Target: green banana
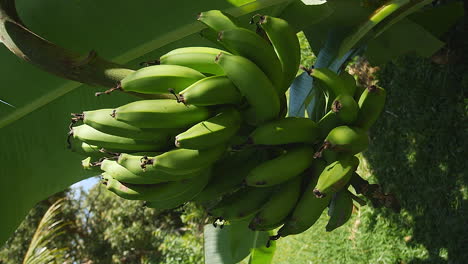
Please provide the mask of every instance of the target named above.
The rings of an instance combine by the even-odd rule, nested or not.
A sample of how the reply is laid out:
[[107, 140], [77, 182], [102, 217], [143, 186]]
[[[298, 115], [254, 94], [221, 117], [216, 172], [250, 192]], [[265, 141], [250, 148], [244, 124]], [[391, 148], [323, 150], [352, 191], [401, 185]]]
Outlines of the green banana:
[[185, 149], [181, 148], [172, 150], [153, 157], [149, 157], [143, 160], [142, 165], [147, 172], [154, 171], [161, 171], [169, 174], [180, 175], [191, 173], [212, 164], [222, 156], [226, 149], [225, 145], [219, 145], [212, 148], [200, 150]]
[[338, 126], [344, 125], [343, 123], [334, 112], [330, 110], [330, 111], [317, 122], [317, 124], [319, 131], [319, 137], [320, 139], [324, 139], [329, 134], [332, 129]]
[[266, 187], [279, 184], [288, 180], [300, 174], [310, 166], [314, 160], [313, 156], [314, 150], [312, 146], [302, 146], [294, 147], [284, 151], [280, 156], [265, 162], [256, 167], [247, 175], [246, 180], [247, 186]]
[[154, 184], [169, 181], [181, 180], [181, 178], [178, 178], [172, 175], [162, 174], [154, 174], [156, 173], [150, 174], [151, 173], [143, 174], [145, 173], [136, 174], [132, 172], [128, 169], [120, 164], [114, 160], [106, 159], [100, 162], [100, 169], [117, 180], [124, 183], [137, 184]]
[[84, 170], [100, 173], [101, 171], [99, 167], [93, 166], [93, 164], [95, 161], [92, 157], [88, 157], [82, 160], [82, 166]]
[[375, 86], [370, 86], [363, 92], [358, 102], [359, 108], [357, 119], [354, 124], [358, 127], [363, 128], [361, 129], [367, 130], [373, 125], [382, 111], [384, 107], [386, 96], [386, 91], [382, 88]]
[[288, 182], [281, 185], [278, 191], [271, 195], [272, 196], [250, 222], [249, 228], [253, 230], [263, 230], [261, 231], [271, 230], [280, 226], [295, 207], [301, 193], [302, 176], [297, 176], [297, 177]]
[[326, 165], [324, 161], [317, 159], [312, 166], [311, 175], [306, 175], [311, 178], [311, 180], [305, 189], [300, 198], [292, 213], [286, 221], [282, 228], [278, 232], [277, 238], [301, 233], [305, 231], [313, 225], [314, 225], [330, 202], [332, 196], [328, 196], [323, 198], [318, 198], [314, 195], [313, 190], [317, 182], [319, 175]]
[[226, 52], [219, 49], [208, 47], [186, 47], [173, 50], [165, 54], [160, 57], [159, 62], [162, 65], [176, 65], [188, 67], [193, 69], [202, 73], [206, 73], [216, 75], [221, 75], [225, 72], [214, 62], [217, 55], [221, 52]]
[[249, 141], [254, 144], [269, 145], [277, 145], [295, 143], [315, 143], [319, 135], [319, 129], [316, 123], [312, 119], [297, 117], [287, 117], [268, 122], [257, 127], [252, 133], [249, 138]]
[[154, 65], [152, 66], [142, 68], [132, 73], [121, 80], [117, 88], [127, 92], [136, 92], [144, 94], [149, 94], [168, 93], [169, 88], [177, 92], [179, 92], [193, 83], [205, 77], [203, 74], [193, 69], [187, 67], [176, 65]]
[[211, 172], [211, 168], [207, 168], [202, 171], [200, 175], [196, 177], [196, 180], [190, 182], [193, 184], [188, 185], [186, 189], [181, 191], [175, 196], [168, 198], [157, 200], [146, 201], [145, 206], [151, 208], [162, 210], [175, 208], [188, 202], [192, 200], [197, 194], [201, 192], [208, 183], [212, 175]]
[[257, 212], [262, 208], [264, 204], [276, 189], [277, 188], [272, 187], [266, 188], [261, 188], [249, 187], [247, 186], [225, 197], [217, 204], [213, 207], [208, 210], [211, 215], [228, 221], [239, 221], [250, 217]]
[[215, 201], [223, 195], [241, 187], [244, 179], [251, 170], [260, 163], [268, 159], [268, 154], [266, 150], [258, 149], [245, 149], [245, 150], [227, 153], [227, 154], [213, 165], [213, 174], [215, 175], [210, 182], [202, 192], [194, 198], [194, 201], [203, 204]]
[[350, 218], [352, 214], [353, 208], [353, 200], [350, 192], [346, 189], [343, 189], [338, 192], [334, 194], [329, 206], [329, 212], [330, 218], [326, 226], [326, 232], [330, 232], [346, 223]]
[[208, 109], [204, 107], [191, 105], [186, 106], [182, 104], [177, 103], [177, 101], [168, 99], [160, 99], [158, 100], [142, 100], [129, 103], [115, 109], [112, 115], [117, 120], [142, 128], [183, 128], [207, 119], [211, 115]]
[[346, 86], [349, 90], [349, 94], [353, 96], [356, 92], [358, 88], [356, 82], [356, 80], [353, 75], [351, 75], [348, 71], [344, 70], [339, 74], [339, 76], [343, 81], [345, 84], [345, 88]]
[[301, 54], [299, 42], [295, 30], [284, 20], [279, 18], [268, 16], [260, 16], [260, 20], [257, 24], [264, 30], [270, 41], [282, 66], [283, 78], [283, 85], [281, 85], [280, 93], [286, 92], [295, 77], [299, 67]]
[[98, 110], [90, 111], [86, 111], [81, 114], [74, 114], [72, 121], [82, 120], [84, 124], [88, 125], [104, 133], [124, 137], [128, 137], [136, 139], [147, 140], [167, 140], [173, 135], [177, 134], [177, 130], [171, 129], [143, 129], [129, 124], [124, 122], [119, 121], [112, 117], [113, 109], [100, 109]]
[[327, 88], [336, 96], [341, 95], [352, 95], [355, 93], [350, 93], [351, 88], [347, 87], [346, 83], [338, 74], [331, 70], [327, 68], [315, 68], [310, 71], [310, 75], [318, 80], [319, 80], [324, 83]]
[[278, 116], [280, 108], [279, 98], [272, 84], [268, 78], [254, 63], [247, 59], [240, 56], [230, 55], [223, 53], [221, 53], [217, 56], [216, 61], [223, 69], [228, 78], [230, 79], [245, 97], [250, 106], [250, 107], [246, 112], [246, 119], [249, 124], [256, 125], [275, 118]]
[[219, 10], [208, 10], [210, 11], [201, 12], [198, 16], [197, 20], [201, 22], [211, 29], [213, 31], [217, 32], [228, 29], [235, 28], [239, 27], [239, 23], [236, 19], [236, 18], [231, 15]]
[[90, 157], [94, 159], [102, 158], [108, 156], [109, 156], [109, 154], [99, 151], [103, 148], [102, 147], [91, 145], [80, 140], [70, 138], [69, 141], [69, 147], [71, 151], [79, 154], [83, 156]]
[[105, 171], [102, 175], [103, 183], [106, 187], [106, 188], [122, 198], [130, 200], [144, 200], [148, 201], [155, 200], [161, 200], [170, 199], [178, 196], [182, 192], [189, 188], [198, 181], [199, 181], [199, 177], [203, 177], [203, 173], [201, 172], [196, 176], [192, 178], [179, 181], [167, 182], [155, 184], [129, 184], [120, 182], [112, 177], [108, 174]]
[[187, 105], [208, 106], [215, 105], [230, 104], [239, 105], [242, 101], [242, 97], [239, 91], [229, 78], [225, 76], [211, 76], [196, 82], [179, 93], [178, 97], [178, 101], [182, 102]]
[[91, 145], [96, 145], [106, 149], [130, 151], [154, 151], [164, 149], [168, 146], [168, 139], [142, 140], [124, 137], [116, 136], [104, 133], [99, 131], [95, 129], [90, 126], [84, 124], [76, 127], [72, 127], [70, 133], [74, 138], [87, 143]]
[[366, 131], [360, 128], [351, 126], [338, 126], [331, 130], [325, 140], [325, 149], [331, 149], [337, 152], [345, 152], [349, 154], [353, 155], [366, 150], [369, 144], [369, 140]]
[[199, 35], [203, 38], [208, 40], [212, 42], [212, 44], [219, 48], [225, 48], [222, 44], [217, 41], [218, 35], [218, 33], [210, 28], [203, 28], [199, 33]]
[[239, 129], [242, 121], [241, 115], [236, 109], [231, 107], [232, 108], [225, 108], [216, 115], [193, 126], [184, 132], [177, 135], [175, 139], [175, 144], [177, 148], [196, 149], [202, 149], [214, 147], [219, 144], [223, 144], [235, 135]]
[[279, 95], [283, 94], [285, 89], [283, 87], [283, 76], [281, 64], [272, 46], [264, 39], [252, 31], [244, 28], [234, 28], [223, 30], [219, 32], [218, 41], [222, 43], [227, 49], [234, 54], [247, 58], [258, 66], [270, 80]]
[[331, 111], [333, 111], [344, 124], [352, 124], [357, 118], [359, 108], [357, 103], [351, 95], [338, 95], [332, 103], [331, 107]]
[[317, 185], [315, 186], [313, 191], [315, 195], [319, 198], [323, 198], [329, 194], [335, 193], [342, 189], [349, 181], [354, 172], [357, 168], [359, 164], [359, 159], [354, 156], [349, 156], [341, 157], [336, 161], [326, 166], [320, 175], [318, 179]]

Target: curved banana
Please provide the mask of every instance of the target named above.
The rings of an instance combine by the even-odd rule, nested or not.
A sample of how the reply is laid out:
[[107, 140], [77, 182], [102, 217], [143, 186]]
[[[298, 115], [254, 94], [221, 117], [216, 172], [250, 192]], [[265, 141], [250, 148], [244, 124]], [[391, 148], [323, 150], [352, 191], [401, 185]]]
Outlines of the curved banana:
[[242, 220], [248, 218], [260, 210], [268, 199], [274, 192], [277, 189], [273, 187], [265, 188], [245, 187], [225, 197], [217, 204], [212, 208], [211, 207], [208, 211], [211, 215], [225, 220], [232, 221], [237, 221]]
[[265, 231], [274, 229], [281, 225], [287, 217], [292, 211], [295, 207], [298, 200], [300, 196], [301, 192], [302, 176], [298, 176], [287, 183], [281, 185], [278, 191], [272, 194], [272, 196], [250, 222], [249, 228], [253, 230], [258, 230]]
[[358, 111], [359, 108], [357, 103], [351, 95], [338, 95], [332, 103], [331, 107], [331, 111], [335, 113], [341, 121], [345, 124], [352, 124], [357, 119]]
[[136, 92], [144, 94], [149, 94], [168, 93], [168, 89], [172, 89], [177, 92], [179, 92], [195, 82], [205, 77], [202, 73], [191, 68], [177, 65], [154, 65], [152, 66], [144, 67], [132, 73], [121, 80], [117, 88], [129, 92]]
[[142, 100], [129, 103], [115, 109], [113, 113], [113, 117], [118, 120], [142, 128], [183, 128], [207, 119], [211, 115], [208, 109], [204, 107], [191, 105], [186, 106], [182, 104], [177, 103], [177, 101], [168, 99], [160, 99], [158, 100]]
[[385, 103], [386, 96], [386, 92], [383, 88], [375, 86], [371, 86], [365, 89], [360, 98], [358, 103], [359, 107], [358, 115], [354, 125], [363, 129], [367, 130], [374, 124], [384, 107]]
[[283, 76], [281, 64], [272, 46], [264, 39], [253, 31], [243, 28], [233, 28], [220, 31], [218, 37], [218, 41], [222, 43], [229, 51], [236, 55], [244, 57], [250, 60], [258, 66], [270, 80], [279, 96], [284, 93], [283, 84]]
[[335, 96], [347, 94], [345, 95], [352, 95], [355, 93], [350, 93], [351, 88], [347, 87], [346, 83], [338, 74], [331, 70], [327, 68], [315, 68], [310, 71], [310, 75], [318, 80], [319, 80], [325, 84], [325, 85]]
[[280, 86], [280, 93], [285, 93], [294, 79], [299, 68], [301, 54], [300, 49], [299, 41], [297, 37], [296, 32], [285, 20], [279, 18], [268, 16], [260, 16], [260, 20], [257, 24], [264, 30], [274, 49], [278, 58], [279, 58], [282, 68], [283, 76], [283, 85]]
[[310, 166], [314, 160], [313, 156], [314, 150], [312, 146], [300, 146], [286, 150], [278, 157], [262, 163], [251, 171], [246, 178], [246, 185], [258, 187], [267, 187], [284, 182], [300, 174]]
[[211, 172], [211, 168], [207, 168], [202, 171], [200, 175], [196, 177], [196, 180], [190, 181], [191, 185], [188, 185], [186, 189], [181, 191], [176, 195], [172, 197], [160, 199], [156, 200], [146, 201], [145, 206], [151, 208], [162, 210], [175, 208], [186, 203], [190, 201], [198, 194], [199, 194], [208, 183], [212, 175]]
[[218, 53], [225, 51], [219, 49], [208, 47], [184, 47], [182, 48], [175, 49], [165, 54], [160, 57], [159, 62], [162, 65], [176, 65], [188, 67], [193, 69], [202, 73], [206, 73], [216, 75], [221, 75], [225, 72], [215, 63], [215, 59]]
[[326, 149], [330, 149], [337, 152], [345, 152], [349, 154], [353, 155], [366, 150], [369, 144], [369, 140], [366, 131], [360, 128], [351, 126], [338, 126], [331, 130], [325, 140]]
[[260, 163], [268, 159], [268, 153], [264, 150], [247, 149], [237, 152], [228, 153], [221, 159], [214, 164], [213, 171], [214, 176], [202, 192], [194, 198], [194, 201], [200, 203], [205, 203], [215, 201], [220, 198], [223, 194], [228, 193], [242, 186], [244, 179], [250, 171]]
[[125, 167], [121, 165], [115, 160], [106, 159], [101, 162], [100, 169], [117, 180], [124, 183], [135, 184], [154, 184], [169, 181], [181, 180], [177, 178], [172, 175], [163, 174], [165, 175], [157, 174], [135, 174]]
[[236, 18], [231, 15], [219, 10], [208, 10], [210, 11], [201, 12], [198, 16], [197, 20], [201, 22], [207, 26], [207, 27], [216, 32], [217, 32], [228, 29], [235, 28], [239, 27], [239, 23], [237, 22]]
[[230, 104], [239, 105], [242, 101], [242, 97], [237, 87], [233, 84], [231, 80], [225, 76], [210, 76], [194, 83], [179, 93], [178, 98], [179, 101], [187, 105], [208, 106], [215, 105]]
[[192, 178], [179, 181], [167, 182], [155, 184], [129, 184], [120, 182], [112, 177], [108, 174], [105, 171], [102, 175], [103, 183], [106, 187], [106, 188], [122, 198], [130, 200], [159, 200], [170, 199], [178, 196], [182, 192], [189, 188], [198, 181], [199, 181], [199, 177], [203, 177], [203, 173], [200, 172], [199, 175]]
[[101, 171], [99, 167], [95, 166], [93, 166], [93, 164], [95, 161], [92, 157], [88, 157], [84, 159], [83, 159], [81, 163], [84, 170], [100, 173]]
[[169, 174], [180, 175], [191, 173], [212, 164], [222, 156], [226, 149], [225, 145], [219, 145], [212, 148], [199, 150], [185, 149], [175, 149], [153, 157], [149, 157], [142, 162], [142, 166], [147, 172], [154, 171], [161, 171]]
[[324, 139], [329, 134], [332, 129], [338, 126], [344, 125], [343, 123], [334, 112], [330, 110], [330, 111], [317, 122], [317, 124], [319, 131], [319, 137], [320, 139]]
[[235, 108], [225, 108], [216, 115], [193, 126], [184, 132], [177, 135], [175, 139], [175, 143], [176, 147], [190, 149], [202, 149], [214, 147], [217, 145], [223, 144], [226, 142], [236, 134], [240, 127], [242, 120], [240, 113]]
[[287, 117], [268, 122], [257, 127], [252, 133], [249, 138], [249, 141], [254, 144], [269, 145], [277, 145], [295, 143], [314, 143], [317, 141], [319, 134], [319, 129], [316, 123], [312, 119], [297, 117]]
[[322, 173], [320, 175], [317, 183], [313, 191], [318, 198], [322, 198], [330, 194], [335, 193], [342, 189], [349, 181], [354, 172], [357, 168], [359, 164], [359, 159], [354, 156], [349, 156], [341, 157], [340, 159], [326, 166]]
[[113, 109], [98, 109], [100, 110], [85, 111], [81, 114], [74, 114], [73, 121], [82, 120], [84, 124], [91, 126], [95, 129], [107, 134], [124, 137], [128, 137], [136, 139], [147, 140], [160, 140], [164, 141], [169, 139], [173, 135], [177, 134], [177, 130], [171, 129], [143, 129], [124, 122], [119, 121], [112, 117]]
[[345, 88], [346, 86], [349, 90], [349, 94], [354, 96], [358, 88], [357, 85], [356, 80], [353, 75], [351, 75], [348, 71], [344, 70], [339, 74], [339, 76], [343, 81], [345, 84]]
[[250, 106], [246, 113], [245, 117], [248, 123], [254, 125], [260, 124], [266, 121], [276, 118], [279, 114], [280, 106], [279, 98], [272, 84], [268, 78], [254, 63], [247, 59], [240, 56], [230, 55], [221, 52], [217, 57], [216, 61], [223, 69], [228, 78], [230, 79], [245, 97]]
[[313, 163], [311, 174], [306, 176], [311, 177], [311, 180], [305, 189], [300, 198], [292, 213], [283, 226], [278, 232], [278, 237], [282, 237], [302, 233], [312, 226], [318, 220], [322, 213], [328, 205], [331, 199], [331, 195], [323, 198], [318, 198], [314, 195], [313, 190], [317, 182], [318, 177], [325, 167], [326, 165], [324, 161], [317, 159]]
[[350, 218], [352, 214], [353, 208], [353, 200], [349, 190], [343, 189], [338, 192], [334, 194], [329, 206], [329, 213], [330, 217], [328, 222], [326, 226], [326, 232], [330, 232], [346, 223]]
[[167, 148], [168, 144], [168, 139], [144, 140], [136, 139], [124, 137], [116, 136], [104, 133], [99, 131], [95, 129], [90, 126], [84, 124], [79, 126], [73, 127], [70, 132], [70, 133], [74, 138], [87, 143], [91, 145], [96, 145], [109, 150], [138, 151], [155, 151]]
[[97, 159], [109, 156], [109, 154], [99, 151], [103, 148], [102, 147], [91, 145], [80, 140], [70, 138], [69, 142], [69, 146], [72, 152], [78, 153], [79, 154], [83, 156], [90, 157], [94, 159]]

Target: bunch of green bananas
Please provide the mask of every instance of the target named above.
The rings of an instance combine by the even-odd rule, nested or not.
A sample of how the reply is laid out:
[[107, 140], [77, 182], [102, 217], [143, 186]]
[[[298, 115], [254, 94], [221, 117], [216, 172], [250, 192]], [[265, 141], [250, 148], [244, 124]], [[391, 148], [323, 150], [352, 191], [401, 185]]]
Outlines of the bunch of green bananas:
[[128, 75], [118, 85], [105, 93], [117, 90], [134, 93], [172, 95], [172, 99], [139, 100], [113, 109], [103, 109], [73, 114], [72, 123], [83, 122], [70, 128], [69, 141], [72, 150], [87, 157], [82, 163], [85, 168], [101, 172], [103, 182], [109, 190], [126, 199], [147, 201], [146, 206], [159, 209], [170, 209], [191, 201], [202, 204], [216, 220], [235, 221], [248, 220], [252, 230], [270, 230], [283, 226], [272, 239], [302, 232], [312, 226], [325, 208], [329, 207], [330, 219], [326, 229], [330, 231], [344, 224], [351, 216], [354, 195], [347, 189], [359, 163], [355, 155], [368, 147], [367, 129], [374, 123], [382, 109], [385, 99], [385, 91], [378, 87], [371, 87], [363, 92], [357, 88], [353, 77], [345, 74], [339, 75], [327, 69], [312, 69], [309, 74], [324, 83], [334, 99], [330, 111], [317, 123], [308, 118], [284, 117], [287, 110], [285, 93], [298, 72], [300, 57], [299, 42], [293, 28], [284, 20], [269, 16], [255, 16], [257, 31], [239, 26], [236, 19], [218, 9], [200, 13], [197, 19], [208, 27], [201, 34], [225, 49], [202, 47], [177, 48], [161, 56], [154, 65], [147, 66]]

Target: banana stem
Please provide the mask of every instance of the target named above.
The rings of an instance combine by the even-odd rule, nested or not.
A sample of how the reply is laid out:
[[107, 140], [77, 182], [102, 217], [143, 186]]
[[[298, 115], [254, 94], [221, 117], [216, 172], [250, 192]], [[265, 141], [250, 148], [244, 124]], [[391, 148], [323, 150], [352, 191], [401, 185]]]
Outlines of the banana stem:
[[96, 52], [92, 51], [83, 56], [58, 46], [50, 42], [31, 31], [20, 20], [16, 9], [15, 0], [0, 0], [0, 38], [2, 43], [12, 52], [21, 59], [34, 65], [48, 72], [59, 76], [63, 78], [83, 83], [94, 86], [99, 86], [112, 87], [117, 82], [133, 71], [115, 63], [107, 61], [98, 57]]

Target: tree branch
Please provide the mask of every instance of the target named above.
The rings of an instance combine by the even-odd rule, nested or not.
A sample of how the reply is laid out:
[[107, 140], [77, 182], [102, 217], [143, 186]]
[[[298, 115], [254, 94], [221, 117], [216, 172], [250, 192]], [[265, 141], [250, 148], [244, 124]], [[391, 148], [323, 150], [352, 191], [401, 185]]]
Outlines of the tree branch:
[[119, 81], [133, 71], [118, 64], [110, 62], [98, 57], [94, 50], [83, 56], [58, 46], [50, 42], [31, 31], [22, 23], [17, 13], [15, 5], [15, 0], [0, 0], [0, 41], [12, 52], [20, 58], [48, 72], [70, 80], [76, 81], [90, 85], [97, 86], [113, 87]]

